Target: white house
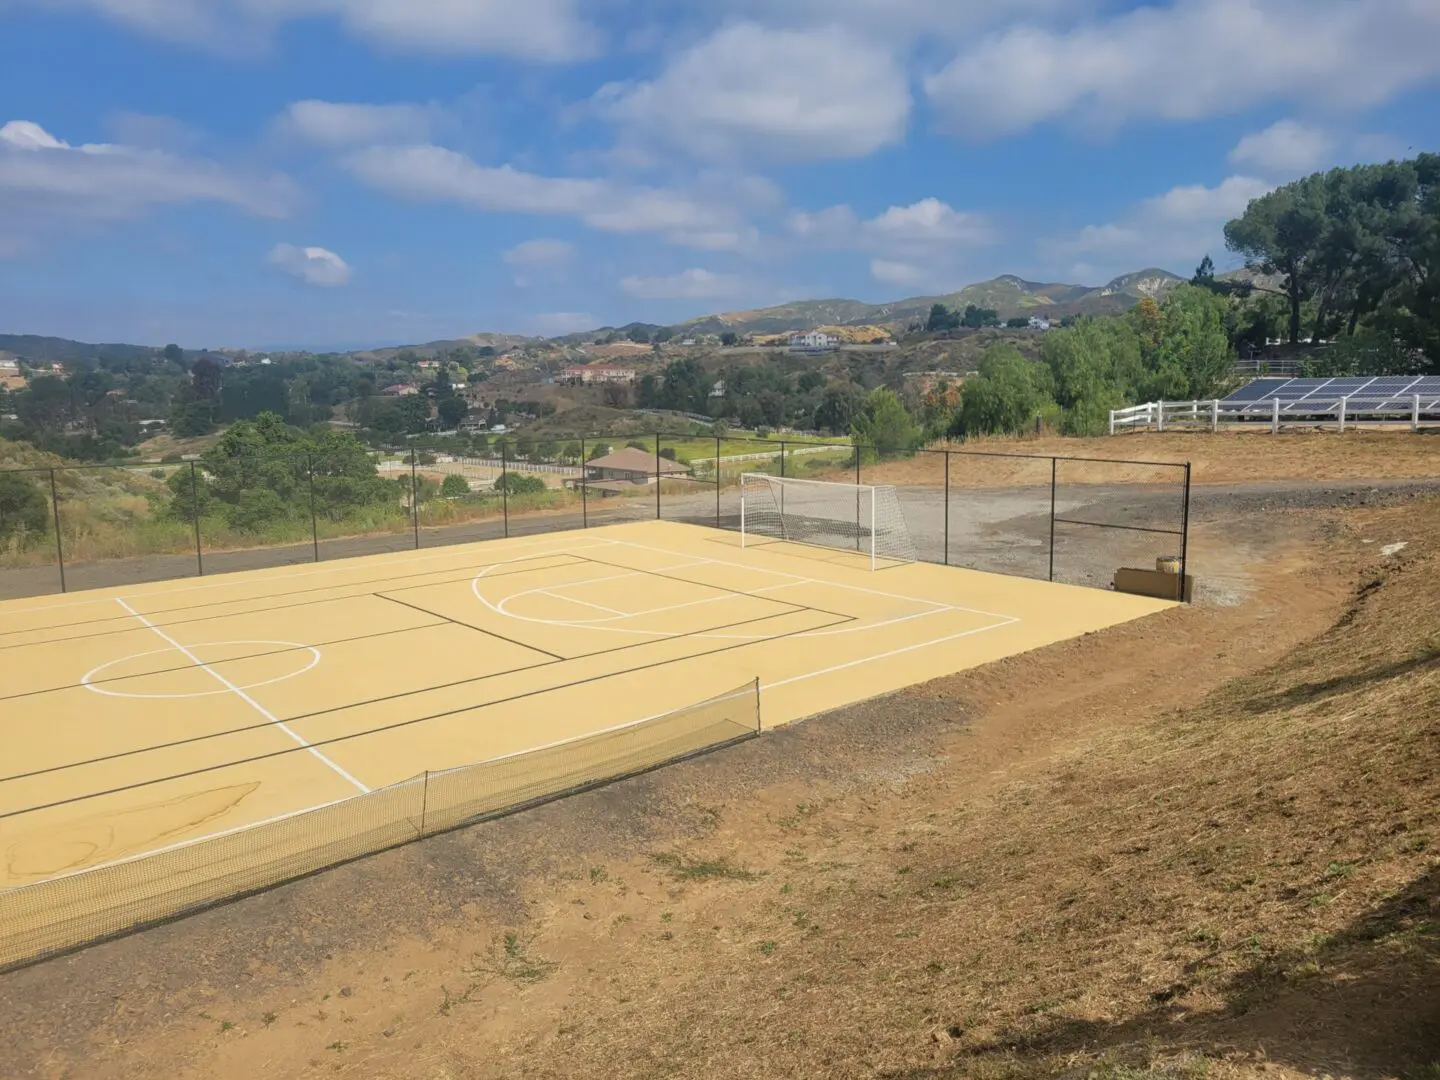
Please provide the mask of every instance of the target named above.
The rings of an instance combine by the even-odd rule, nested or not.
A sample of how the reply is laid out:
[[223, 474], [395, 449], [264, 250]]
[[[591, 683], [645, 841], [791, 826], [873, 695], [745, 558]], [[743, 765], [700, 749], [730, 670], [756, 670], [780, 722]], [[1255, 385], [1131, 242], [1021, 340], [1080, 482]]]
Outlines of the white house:
[[1030, 316], [1028, 324], [1028, 328], [1032, 330], [1046, 331], [1051, 328], [1051, 324], [1049, 320], [1045, 318], [1037, 316]]
[[838, 338], [819, 331], [811, 331], [806, 333], [797, 333], [792, 335], [789, 340], [789, 346], [792, 350], [823, 351], [838, 348], [840, 343]]
[[629, 384], [635, 382], [636, 374], [634, 369], [608, 364], [568, 365], [561, 373], [560, 380], [572, 384], [594, 385], [610, 383]]

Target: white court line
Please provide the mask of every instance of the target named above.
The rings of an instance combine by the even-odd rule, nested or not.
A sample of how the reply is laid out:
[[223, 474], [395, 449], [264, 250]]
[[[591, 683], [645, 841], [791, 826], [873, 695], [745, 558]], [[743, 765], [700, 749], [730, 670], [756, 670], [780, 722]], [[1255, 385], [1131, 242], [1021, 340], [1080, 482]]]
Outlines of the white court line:
[[560, 601], [587, 607], [608, 613], [619, 618], [631, 617], [629, 613], [598, 604], [576, 598], [567, 596], [545, 589], [538, 589], [522, 595], [537, 594], [547, 596]]
[[370, 789], [298, 734], [246, 692], [204, 662], [189, 649], [137, 611], [122, 598], [118, 597], [114, 600], [132, 616], [185, 656], [262, 715], [267, 721], [284, 732], [328, 767], [363, 793], [368, 793]]
[[[460, 556], [468, 545], [455, 545], [444, 551], [421, 556], [412, 549], [341, 558], [314, 569], [292, 572], [294, 567], [263, 567], [248, 571], [227, 572], [203, 583], [130, 592], [131, 599], [141, 599], [215, 589], [235, 585], [236, 579], [246, 574], [263, 574], [265, 581], [282, 581], [362, 569], [356, 564], [363, 559], [377, 559], [392, 555], [413, 556], [408, 562], [426, 562]], [[13, 615], [43, 613], [108, 603], [113, 597], [98, 595], [91, 598], [10, 610], [7, 605], [15, 601], [0, 601], [0, 617]], [[566, 546], [556, 552], [540, 554], [568, 555], [576, 551], [613, 546], [617, 541], [602, 537], [595, 537], [583, 546]], [[502, 538], [508, 545], [523, 545], [561, 541], [567, 532], [531, 537]], [[491, 567], [532, 560], [534, 555], [484, 564]], [[263, 594], [258, 597], [248, 596], [232, 602], [239, 603], [249, 599], [268, 598], [281, 594]], [[358, 586], [372, 583], [367, 579], [352, 583]], [[176, 579], [158, 584], [169, 585]], [[93, 592], [102, 594], [107, 590], [101, 589]], [[470, 569], [468, 565], [454, 569]]]
[[[939, 609], [965, 612], [999, 620], [1016, 619], [1009, 615], [882, 591], [822, 578], [815, 578], [746, 564], [711, 558], [704, 558], [705, 563], [787, 578], [799, 583], [820, 585], [875, 595], [891, 599], [930, 605]], [[634, 548], [661, 554], [678, 555], [682, 553], [626, 540], [610, 539], [611, 544]]]
[[1017, 617], [1010, 617], [1003, 621], [899, 648], [883, 653], [865, 657], [819, 670], [762, 685], [762, 692], [809, 679], [896, 656], [1012, 625], [1022, 621]]

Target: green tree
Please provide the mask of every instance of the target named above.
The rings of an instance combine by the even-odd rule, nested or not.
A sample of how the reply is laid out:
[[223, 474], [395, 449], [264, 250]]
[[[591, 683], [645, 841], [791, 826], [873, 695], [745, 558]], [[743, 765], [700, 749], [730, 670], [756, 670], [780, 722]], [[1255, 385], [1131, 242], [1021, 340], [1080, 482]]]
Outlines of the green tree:
[[970, 328], [979, 328], [999, 324], [998, 314], [994, 309], [982, 308], [969, 303], [960, 319], [960, 325]]
[[1109, 411], [1126, 404], [1143, 374], [1139, 336], [1126, 319], [1082, 319], [1070, 328], [1053, 331], [1045, 336], [1040, 349], [1040, 359], [1051, 369], [1053, 398], [1064, 410], [1063, 428], [1068, 435], [1095, 435], [1107, 429]]
[[589, 451], [588, 460], [593, 461], [608, 456], [612, 451], [612, 447], [607, 443], [601, 442], [593, 445]]
[[1029, 316], [1014, 316], [1007, 320], [1005, 324], [1007, 328], [1016, 329], [1023, 329], [1028, 327], [1029, 323]]
[[469, 412], [468, 407], [463, 399], [453, 393], [440, 398], [437, 403], [437, 410], [441, 427], [447, 430], [452, 430], [458, 427], [459, 423]]
[[1227, 248], [1246, 256], [1246, 266], [1262, 274], [1281, 277], [1281, 287], [1289, 303], [1290, 311], [1288, 332], [1291, 344], [1298, 343], [1301, 331], [1301, 306], [1315, 292], [1320, 248], [1327, 227], [1325, 186], [1323, 174], [1315, 174], [1251, 201], [1243, 215], [1227, 223], [1225, 233]]
[[0, 472], [0, 549], [12, 545], [23, 548], [44, 538], [49, 525], [51, 509], [48, 499], [28, 476], [18, 472]]
[[934, 303], [931, 309], [925, 327], [926, 332], [941, 332], [956, 329], [960, 324], [960, 316], [941, 303]]
[[469, 484], [465, 478], [458, 474], [448, 474], [441, 483], [440, 496], [447, 499], [454, 499], [464, 497], [470, 494]]
[[1029, 429], [1036, 417], [1051, 403], [1049, 370], [1043, 365], [1026, 359], [1013, 345], [998, 343], [986, 350], [977, 375], [966, 380], [961, 393], [961, 408], [950, 434], [966, 436], [988, 434], [1020, 434]]
[[882, 458], [911, 452], [919, 446], [924, 434], [895, 393], [887, 388], [877, 388], [867, 397], [863, 408], [852, 422], [851, 435], [856, 446], [877, 454]]
[[735, 347], [739, 339], [737, 334], [732, 331], [725, 331], [720, 336], [722, 346], [727, 347]]
[[834, 435], [842, 435], [850, 432], [853, 422], [865, 405], [865, 394], [855, 383], [836, 383], [826, 387], [816, 408], [812, 423], [817, 430]]
[[514, 472], [507, 472], [495, 482], [495, 490], [511, 495], [538, 494], [546, 491], [546, 485], [543, 479], [538, 476]]

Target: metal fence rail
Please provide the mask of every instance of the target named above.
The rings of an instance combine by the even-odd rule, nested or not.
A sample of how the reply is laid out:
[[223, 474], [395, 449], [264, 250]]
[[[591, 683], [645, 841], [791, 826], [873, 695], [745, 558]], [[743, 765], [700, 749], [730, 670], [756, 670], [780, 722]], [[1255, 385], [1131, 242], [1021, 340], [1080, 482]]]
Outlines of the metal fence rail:
[[1433, 395], [1357, 396], [1322, 396], [1299, 398], [1274, 397], [1251, 400], [1214, 399], [1190, 401], [1158, 401], [1110, 411], [1109, 435], [1138, 430], [1168, 431], [1193, 430], [1217, 431], [1223, 426], [1267, 427], [1277, 434], [1283, 427], [1332, 427], [1340, 431], [1357, 424], [1406, 427], [1415, 432], [1423, 427], [1440, 426], [1440, 399]]
[[[657, 518], [738, 530], [740, 476], [747, 472], [895, 487], [920, 560], [1104, 588], [1120, 566], [1152, 567], [1160, 556], [1186, 557], [1190, 471], [1188, 464], [1025, 454], [954, 447], [900, 451], [836, 441], [745, 440], [752, 452], [724, 455], [732, 438], [661, 435], [630, 470], [602, 469], [588, 462], [596, 447], [615, 438], [577, 440], [581, 460], [517, 461], [505, 449], [498, 458], [445, 455], [430, 461], [420, 451], [380, 468], [368, 452], [290, 453], [136, 466], [72, 466], [0, 471], [11, 484], [16, 477], [31, 489], [20, 512], [0, 508], [0, 599], [449, 545]], [[1165, 403], [1169, 424], [1187, 412], [1203, 419], [1202, 403]]]

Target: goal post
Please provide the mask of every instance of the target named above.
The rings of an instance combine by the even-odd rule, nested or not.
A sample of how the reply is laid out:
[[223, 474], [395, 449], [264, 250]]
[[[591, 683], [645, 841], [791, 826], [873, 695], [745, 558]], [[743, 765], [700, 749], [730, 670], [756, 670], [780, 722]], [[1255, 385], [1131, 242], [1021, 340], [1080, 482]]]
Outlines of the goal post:
[[872, 570], [882, 561], [916, 562], [915, 549], [894, 487], [780, 477], [759, 473], [744, 473], [740, 479], [740, 516], [742, 548], [758, 538], [855, 552], [869, 559]]

